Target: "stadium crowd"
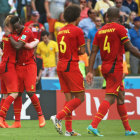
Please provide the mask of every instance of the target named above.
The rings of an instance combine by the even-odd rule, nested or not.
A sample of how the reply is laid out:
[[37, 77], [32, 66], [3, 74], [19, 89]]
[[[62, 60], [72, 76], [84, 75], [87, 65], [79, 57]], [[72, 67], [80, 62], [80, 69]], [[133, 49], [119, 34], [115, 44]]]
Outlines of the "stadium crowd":
[[[102, 26], [106, 24], [107, 20], [106, 16], [106, 12], [109, 7], [115, 6], [120, 9], [121, 20], [120, 22], [125, 26], [128, 31], [129, 36], [132, 44], [140, 50], [140, 36], [139, 38], [140, 32], [140, 0], [12, 0], [4, 1], [6, 0], [1, 0], [0, 5], [0, 40], [4, 33], [3, 26], [3, 22], [6, 16], [10, 14], [18, 15], [20, 18], [23, 24], [31, 29], [34, 35], [34, 37], [40, 40], [40, 42], [37, 47], [36, 52], [36, 56], [39, 61], [37, 61], [38, 70], [38, 74], [37, 81], [40, 81], [41, 76], [53, 77], [57, 77], [56, 71], [56, 67], [58, 59], [58, 55], [57, 36], [59, 30], [67, 24], [64, 19], [63, 14], [64, 10], [68, 5], [75, 4], [79, 5], [81, 9], [80, 21], [78, 26], [83, 30], [86, 43], [86, 53], [79, 57], [79, 67], [84, 77], [86, 76], [88, 64], [88, 60], [91, 50], [93, 41], [95, 34]], [[140, 60], [131, 54], [127, 50], [124, 54], [124, 66], [129, 70], [125, 72], [127, 74], [135, 75], [140, 74]], [[99, 51], [96, 57], [96, 61], [94, 66], [95, 72], [95, 76], [101, 76], [100, 72], [101, 58]], [[0, 50], [0, 55], [2, 55], [2, 50]]]

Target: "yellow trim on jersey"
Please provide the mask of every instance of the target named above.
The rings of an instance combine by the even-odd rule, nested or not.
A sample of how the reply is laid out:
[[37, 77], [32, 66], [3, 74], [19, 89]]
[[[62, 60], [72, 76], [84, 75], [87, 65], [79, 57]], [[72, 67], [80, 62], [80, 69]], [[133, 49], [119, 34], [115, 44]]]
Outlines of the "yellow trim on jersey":
[[131, 41], [129, 39], [123, 42], [123, 44], [124, 44], [129, 41]]
[[65, 110], [61, 110], [67, 115], [68, 115], [66, 111]]
[[104, 115], [98, 112], [99, 115], [104, 116]]
[[85, 45], [84, 43], [83, 45], [79, 46], [79, 48]]
[[107, 93], [105, 94], [111, 95], [112, 94], [118, 96], [117, 94], [113, 93]]
[[97, 116], [94, 117], [96, 117], [102, 120], [103, 119]]
[[20, 93], [18, 92], [8, 92], [8, 94], [15, 93]]
[[128, 36], [124, 36], [126, 37], [122, 37], [121, 40], [128, 38]]
[[68, 109], [70, 108], [65, 107], [70, 113], [72, 112]]
[[75, 92], [83, 92], [85, 90], [80, 90], [82, 91], [71, 91], [72, 93]]
[[123, 122], [125, 122], [129, 120], [127, 119], [128, 120], [123, 120]]

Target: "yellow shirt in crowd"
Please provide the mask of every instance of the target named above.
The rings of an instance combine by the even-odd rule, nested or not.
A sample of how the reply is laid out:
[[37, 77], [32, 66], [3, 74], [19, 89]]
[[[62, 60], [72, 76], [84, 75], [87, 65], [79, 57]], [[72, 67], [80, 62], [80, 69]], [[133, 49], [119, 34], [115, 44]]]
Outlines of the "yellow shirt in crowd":
[[140, 17], [140, 0], [135, 0], [136, 4], [137, 2], [138, 8], [138, 13]]
[[61, 28], [65, 26], [67, 24], [65, 23], [61, 23], [63, 22], [56, 21], [54, 27], [54, 34], [57, 41], [57, 36], [58, 32], [57, 29], [58, 27]]
[[[100, 1], [97, 1], [94, 9], [98, 12], [102, 13], [101, 12], [104, 14], [106, 11], [107, 13], [107, 11], [110, 6], [105, 2], [102, 0], [98, 0]], [[115, 6], [113, 2], [109, 0], [109, 2], [111, 6]]]
[[42, 57], [44, 66], [45, 68], [56, 67], [56, 54], [58, 51], [58, 47], [57, 42], [50, 40], [51, 41], [47, 44], [44, 43], [44, 41], [42, 41], [38, 44], [36, 53], [40, 55]]

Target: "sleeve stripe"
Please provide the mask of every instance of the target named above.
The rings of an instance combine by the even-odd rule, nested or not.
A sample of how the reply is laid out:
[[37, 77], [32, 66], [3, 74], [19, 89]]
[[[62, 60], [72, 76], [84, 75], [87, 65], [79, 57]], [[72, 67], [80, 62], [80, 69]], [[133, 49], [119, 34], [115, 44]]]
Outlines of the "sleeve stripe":
[[127, 36], [123, 37], [122, 36], [121, 40], [127, 39], [129, 37]]
[[85, 46], [85, 44], [81, 45], [80, 44], [79, 48], [83, 46]]
[[126, 41], [125, 39], [122, 43], [124, 44], [129, 41], [130, 41], [128, 38]]

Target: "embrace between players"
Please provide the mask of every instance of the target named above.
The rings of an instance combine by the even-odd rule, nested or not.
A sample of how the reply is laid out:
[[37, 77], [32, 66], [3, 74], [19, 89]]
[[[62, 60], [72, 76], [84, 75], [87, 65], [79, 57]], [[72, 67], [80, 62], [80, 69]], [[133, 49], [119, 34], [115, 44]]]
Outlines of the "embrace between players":
[[[113, 7], [108, 9], [107, 16], [109, 23], [105, 25], [96, 33], [95, 38], [93, 42], [92, 52], [90, 56], [89, 63], [89, 72], [87, 75], [86, 79], [89, 84], [91, 84], [93, 77], [93, 67], [95, 60], [96, 55], [99, 49], [101, 54], [102, 62], [102, 72], [105, 79], [107, 83], [106, 88], [106, 92], [104, 101], [100, 105], [98, 111], [93, 119], [92, 123], [87, 128], [89, 134], [93, 134], [97, 136], [104, 136], [99, 133], [97, 127], [98, 125], [108, 111], [110, 106], [114, 103], [115, 99], [117, 99], [117, 108], [124, 127], [126, 136], [131, 135], [136, 135], [138, 132], [133, 131], [129, 125], [127, 113], [124, 102], [124, 87], [122, 83], [123, 75], [123, 69], [122, 65], [123, 61], [123, 53], [124, 47], [137, 57], [140, 58], [140, 52], [134, 47], [132, 45], [128, 38], [126, 29], [122, 25], [118, 24], [119, 20], [119, 9]], [[59, 49], [59, 61], [57, 67], [57, 71], [61, 87], [62, 92], [64, 92], [66, 101], [64, 106], [62, 110], [55, 115], [50, 117], [58, 133], [63, 134], [62, 129], [61, 120], [65, 118], [65, 125], [66, 129], [65, 136], [80, 136], [80, 134], [73, 131], [72, 126], [72, 111], [78, 107], [84, 100], [84, 96], [85, 92], [83, 78], [78, 66], [79, 56], [85, 53], [85, 45], [84, 34], [82, 30], [77, 27], [80, 19], [80, 13], [81, 11], [79, 7], [74, 5], [71, 5], [66, 8], [64, 12], [64, 18], [68, 24], [59, 31], [57, 38]], [[12, 94], [7, 97], [2, 106], [0, 112], [0, 124], [4, 125], [5, 119], [5, 115], [7, 111], [7, 104], [12, 103], [15, 99]], [[27, 53], [29, 51], [22, 42], [25, 36], [20, 36], [18, 40], [18, 45], [14, 45], [17, 43], [12, 37], [9, 38], [11, 42], [12, 46], [17, 46], [19, 50], [26, 49]], [[18, 25], [12, 20], [10, 20], [10, 24], [14, 26], [15, 31], [18, 32]], [[34, 92], [30, 92], [25, 88], [27, 92], [32, 98]], [[21, 82], [20, 78], [22, 74], [22, 70], [21, 71], [18, 78]], [[20, 59], [21, 53], [17, 61]], [[7, 99], [10, 98], [10, 103]], [[19, 49], [21, 45], [23, 47], [20, 49]], [[35, 105], [34, 101], [32, 105]], [[26, 55], [21, 58], [23, 59]], [[40, 115], [39, 116], [42, 116], [42, 112]], [[23, 68], [24, 66], [21, 66], [23, 70]], [[26, 85], [23, 81], [21, 85], [24, 83]], [[16, 65], [18, 71], [18, 67]], [[19, 97], [17, 93], [18, 98]]]

